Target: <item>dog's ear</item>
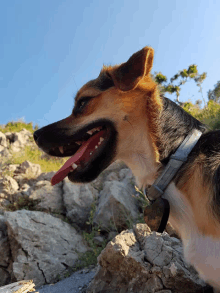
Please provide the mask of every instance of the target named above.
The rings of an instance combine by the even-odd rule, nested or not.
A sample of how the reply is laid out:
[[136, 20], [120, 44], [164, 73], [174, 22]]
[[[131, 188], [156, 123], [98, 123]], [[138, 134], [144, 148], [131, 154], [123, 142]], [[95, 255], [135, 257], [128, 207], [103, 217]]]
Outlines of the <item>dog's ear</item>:
[[144, 76], [149, 74], [153, 64], [153, 60], [154, 52], [152, 48], [150, 47], [144, 47], [143, 49], [135, 53], [130, 57], [128, 61], [122, 64], [118, 67], [110, 72], [109, 72], [113, 80], [116, 87], [123, 91], [128, 91], [133, 89], [137, 86], [139, 82]]

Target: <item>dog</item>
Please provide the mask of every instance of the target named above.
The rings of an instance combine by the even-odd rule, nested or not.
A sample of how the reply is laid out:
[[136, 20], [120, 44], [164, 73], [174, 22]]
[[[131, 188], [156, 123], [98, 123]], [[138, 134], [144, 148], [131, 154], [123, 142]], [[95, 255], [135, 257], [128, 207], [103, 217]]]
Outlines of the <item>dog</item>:
[[139, 188], [143, 189], [152, 184], [169, 161], [170, 157], [176, 150], [190, 131], [197, 129], [203, 133], [189, 155], [188, 160], [184, 163], [167, 188], [163, 196], [170, 204], [170, 221], [182, 239], [185, 259], [189, 263], [194, 266], [203, 280], [215, 288], [215, 292], [220, 292], [220, 135], [220, 131], [208, 131], [206, 126], [194, 118], [175, 103], [160, 94], [158, 87], [151, 75], [151, 70], [153, 65], [154, 51], [151, 47], [145, 47], [131, 56], [127, 62], [114, 66], [103, 66], [98, 77], [85, 84], [76, 94], [74, 107], [70, 116], [64, 119], [44, 127], [34, 132], [34, 138], [37, 145], [46, 153], [52, 156], [63, 157], [70, 157], [52, 179], [52, 186], [67, 177], [74, 183], [87, 183], [93, 181], [105, 169], [116, 160], [122, 160], [132, 170]]

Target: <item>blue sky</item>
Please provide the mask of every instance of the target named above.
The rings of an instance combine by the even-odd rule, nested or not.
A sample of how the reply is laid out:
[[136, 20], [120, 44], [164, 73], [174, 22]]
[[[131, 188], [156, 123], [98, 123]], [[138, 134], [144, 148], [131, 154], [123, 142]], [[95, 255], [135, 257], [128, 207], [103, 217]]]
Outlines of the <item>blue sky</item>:
[[[186, 68], [191, 64], [197, 64], [200, 73], [205, 71], [208, 75], [203, 85], [203, 94], [207, 100], [207, 91], [213, 88], [220, 78], [220, 1], [192, 0], [179, 1], [165, 0], [113, 0], [109, 1], [103, 0], [78, 1], [72, 0], [11, 0], [9, 1], [1, 1], [0, 20], [0, 124], [5, 124], [10, 121], [22, 118], [27, 122], [37, 123], [40, 127], [64, 118], [70, 114], [74, 103], [74, 97], [78, 89], [89, 80], [97, 77], [103, 64], [115, 64], [124, 62], [135, 52], [147, 45], [152, 46], [155, 51], [153, 71], [160, 71], [169, 78], [182, 69]], [[180, 100], [184, 101], [201, 99], [201, 95], [193, 82], [189, 82], [181, 91]], [[176, 97], [166, 94], [169, 98], [173, 99]]]

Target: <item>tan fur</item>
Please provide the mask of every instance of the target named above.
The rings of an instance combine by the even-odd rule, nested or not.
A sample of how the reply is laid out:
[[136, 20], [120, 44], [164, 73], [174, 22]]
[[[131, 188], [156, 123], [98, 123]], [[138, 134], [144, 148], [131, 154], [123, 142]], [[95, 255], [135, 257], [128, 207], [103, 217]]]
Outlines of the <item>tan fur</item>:
[[[187, 198], [192, 208], [196, 224], [200, 233], [204, 235], [208, 236], [212, 236], [215, 238], [220, 238], [219, 224], [213, 216], [213, 211], [212, 213], [210, 202], [211, 204], [211, 197], [212, 191], [208, 185], [204, 186], [203, 181], [204, 176], [203, 172], [203, 168], [201, 164], [196, 164], [191, 167], [187, 175], [182, 179], [182, 188], [180, 189], [185, 197]], [[184, 178], [186, 182], [183, 182]]]

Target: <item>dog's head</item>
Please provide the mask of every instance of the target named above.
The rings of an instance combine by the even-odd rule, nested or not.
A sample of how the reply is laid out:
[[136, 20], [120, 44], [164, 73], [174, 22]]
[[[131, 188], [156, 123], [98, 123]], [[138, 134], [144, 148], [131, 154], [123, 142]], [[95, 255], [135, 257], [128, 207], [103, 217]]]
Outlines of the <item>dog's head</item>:
[[127, 62], [113, 67], [103, 67], [97, 79], [90, 81], [81, 88], [78, 92], [75, 99], [75, 105], [70, 116], [62, 120], [44, 127], [38, 130], [34, 134], [34, 138], [37, 144], [43, 151], [52, 156], [63, 157], [71, 157], [64, 165], [59, 175], [54, 182], [54, 184], [60, 181], [66, 176], [73, 182], [84, 183], [92, 181], [106, 168], [114, 161], [130, 155], [131, 149], [137, 148], [138, 140], [142, 135], [144, 131], [146, 136], [149, 129], [152, 125], [154, 116], [160, 102], [159, 99], [154, 98], [154, 103], [149, 103], [150, 98], [153, 102], [153, 98], [157, 93], [156, 84], [151, 80], [150, 73], [153, 63], [153, 48], [146, 47], [131, 56]]

